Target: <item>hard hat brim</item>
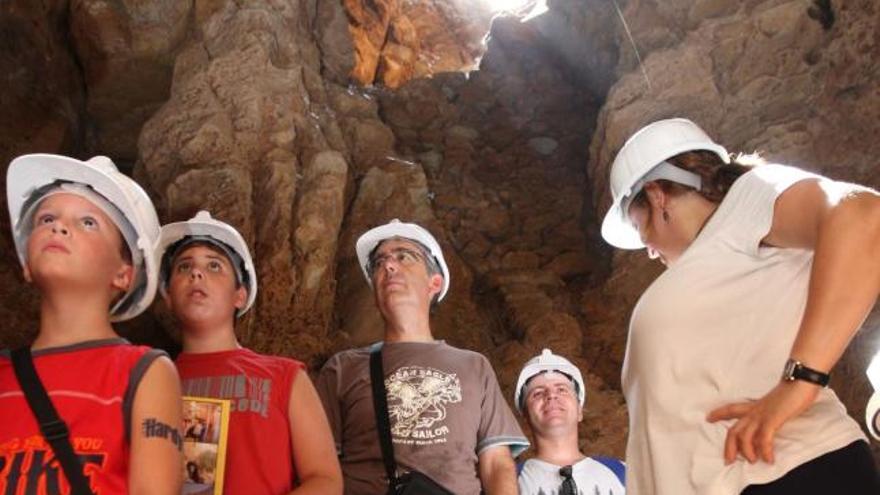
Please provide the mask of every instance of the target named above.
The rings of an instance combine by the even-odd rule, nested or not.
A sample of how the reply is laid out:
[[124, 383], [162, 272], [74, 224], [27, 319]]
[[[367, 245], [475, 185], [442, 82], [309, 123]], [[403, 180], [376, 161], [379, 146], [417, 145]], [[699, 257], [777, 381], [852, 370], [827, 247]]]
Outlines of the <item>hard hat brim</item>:
[[609, 209], [604, 218], [601, 228], [601, 234], [604, 240], [617, 248], [631, 250], [640, 249], [645, 247], [638, 232], [627, 218], [628, 216], [622, 210], [621, 201], [618, 201]]

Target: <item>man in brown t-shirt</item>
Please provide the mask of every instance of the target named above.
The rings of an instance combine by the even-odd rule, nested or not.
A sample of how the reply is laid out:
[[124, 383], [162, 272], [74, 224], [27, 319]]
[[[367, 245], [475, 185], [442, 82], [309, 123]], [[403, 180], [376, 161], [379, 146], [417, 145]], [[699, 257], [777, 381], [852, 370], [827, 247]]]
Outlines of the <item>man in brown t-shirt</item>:
[[[419, 470], [455, 494], [478, 495], [482, 489], [488, 494], [517, 494], [514, 456], [529, 445], [502, 396], [494, 373], [485, 357], [475, 352], [455, 348], [433, 338], [429, 323], [430, 306], [441, 300], [449, 288], [449, 272], [438, 243], [429, 232], [416, 224], [404, 223], [395, 220], [364, 233], [358, 240], [356, 248], [362, 269], [375, 294], [375, 300], [385, 322], [384, 341], [382, 352], [393, 448], [399, 472]], [[343, 471], [346, 494], [357, 495], [385, 494], [388, 488], [377, 431], [370, 384], [369, 361], [370, 347], [341, 352], [330, 358], [319, 374], [317, 387], [331, 424]]]

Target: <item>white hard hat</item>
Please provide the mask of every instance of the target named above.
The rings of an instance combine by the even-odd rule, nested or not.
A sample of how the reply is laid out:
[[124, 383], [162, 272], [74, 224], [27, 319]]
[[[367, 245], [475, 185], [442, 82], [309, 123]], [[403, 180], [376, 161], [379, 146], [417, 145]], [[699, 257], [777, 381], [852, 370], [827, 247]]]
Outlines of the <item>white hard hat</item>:
[[874, 394], [870, 398], [866, 407], [866, 412], [865, 416], [866, 424], [870, 433], [875, 439], [880, 440], [880, 351], [873, 358], [866, 371], [866, 373], [874, 390]]
[[397, 237], [416, 241], [427, 247], [441, 269], [443, 280], [443, 285], [438, 297], [438, 301], [442, 300], [447, 293], [450, 283], [450, 274], [439, 244], [429, 231], [414, 223], [408, 223], [402, 222], [398, 219], [393, 219], [388, 223], [374, 228], [361, 235], [356, 243], [356, 250], [360, 266], [368, 283], [372, 286], [372, 281], [370, 276], [369, 267], [370, 262], [369, 258], [370, 254], [382, 241]]
[[569, 361], [563, 357], [552, 353], [551, 349], [543, 349], [541, 354], [529, 360], [520, 372], [515, 389], [515, 405], [522, 412], [524, 408], [525, 396], [525, 387], [530, 379], [539, 374], [547, 372], [557, 372], [565, 375], [571, 379], [574, 383], [577, 396], [581, 408], [584, 407], [586, 396], [585, 384], [580, 370]]
[[713, 141], [703, 130], [690, 120], [678, 118], [655, 121], [644, 127], [629, 138], [618, 153], [612, 165], [610, 176], [610, 186], [612, 194], [612, 204], [605, 217], [601, 229], [602, 237], [610, 244], [623, 249], [638, 249], [644, 247], [638, 233], [628, 219], [627, 206], [647, 180], [642, 180], [657, 167], [662, 166], [650, 180], [665, 179], [683, 183], [694, 188], [694, 177], [699, 178], [697, 175], [664, 162], [669, 158], [688, 151], [705, 150], [713, 152], [719, 156], [724, 163], [730, 163], [730, 158], [726, 149]]
[[[208, 211], [201, 210], [193, 218], [187, 221], [168, 224], [162, 227], [160, 239], [156, 248], [156, 256], [161, 268], [161, 278], [160, 289], [164, 294], [167, 286], [170, 269], [168, 265], [172, 260], [166, 258], [166, 252], [172, 248], [178, 250], [185, 246], [177, 244], [181, 241], [190, 239], [194, 242], [208, 242], [224, 251], [235, 269], [237, 280], [244, 285], [248, 293], [247, 303], [235, 313], [239, 317], [248, 311], [255, 301], [257, 290], [257, 277], [252, 258], [245, 240], [235, 228], [224, 222], [213, 219]], [[172, 257], [176, 253], [169, 253]]]
[[105, 156], [96, 156], [84, 162], [70, 157], [50, 154], [30, 154], [17, 157], [10, 163], [7, 173], [7, 199], [14, 241], [20, 263], [24, 266], [27, 262], [27, 241], [31, 232], [32, 224], [30, 216], [41, 200], [59, 189], [85, 197], [103, 209], [114, 222], [128, 245], [135, 270], [135, 277], [128, 291], [111, 310], [110, 320], [115, 322], [127, 320], [138, 315], [150, 305], [155, 295], [158, 268], [154, 262], [153, 247], [159, 235], [159, 222], [154, 206], [147, 194], [134, 180], [119, 172], [113, 162]]

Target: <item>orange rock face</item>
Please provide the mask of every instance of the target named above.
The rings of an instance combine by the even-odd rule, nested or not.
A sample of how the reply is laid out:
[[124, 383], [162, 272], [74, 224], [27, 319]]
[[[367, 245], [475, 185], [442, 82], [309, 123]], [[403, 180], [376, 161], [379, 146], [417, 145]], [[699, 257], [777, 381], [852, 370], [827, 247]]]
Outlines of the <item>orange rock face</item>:
[[485, 49], [483, 38], [488, 30], [492, 15], [484, 3], [467, 1], [431, 2], [388, 0], [376, 2], [364, 2], [360, 0], [347, 0], [342, 3], [351, 22], [349, 28], [355, 47], [355, 65], [350, 74], [352, 79], [363, 85], [379, 84], [394, 89], [414, 78], [423, 78], [442, 72], [471, 70], [475, 68]]

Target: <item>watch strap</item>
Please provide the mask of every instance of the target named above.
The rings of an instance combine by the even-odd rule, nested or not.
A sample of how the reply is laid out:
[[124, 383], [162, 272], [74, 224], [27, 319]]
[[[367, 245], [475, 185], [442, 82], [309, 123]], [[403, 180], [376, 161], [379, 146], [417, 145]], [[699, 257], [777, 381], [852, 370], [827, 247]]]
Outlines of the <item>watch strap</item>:
[[800, 380], [815, 384], [823, 387], [827, 386], [830, 380], [830, 374], [821, 372], [806, 366], [802, 363], [793, 359], [789, 359], [786, 364], [783, 379], [789, 381]]

